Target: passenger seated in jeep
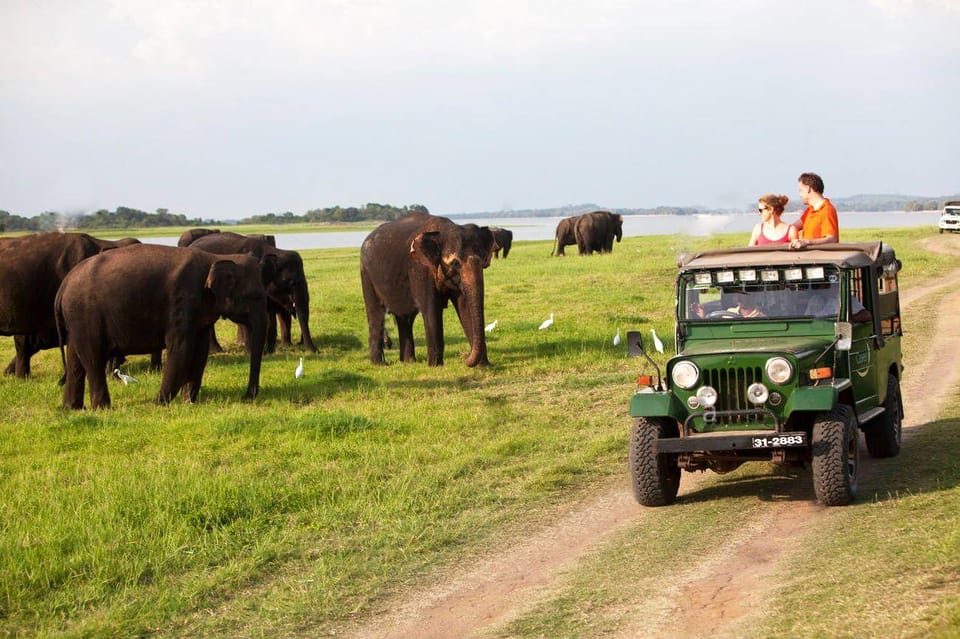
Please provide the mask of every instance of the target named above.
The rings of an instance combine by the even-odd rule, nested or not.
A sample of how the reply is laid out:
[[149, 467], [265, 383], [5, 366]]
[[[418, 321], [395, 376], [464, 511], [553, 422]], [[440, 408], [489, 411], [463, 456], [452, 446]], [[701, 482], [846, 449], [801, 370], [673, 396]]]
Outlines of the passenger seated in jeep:
[[[839, 296], [835, 288], [828, 285], [815, 285], [807, 294], [809, 296], [803, 315], [821, 318], [836, 317], [839, 312]], [[854, 295], [850, 297], [851, 312], [851, 321], [858, 323], [872, 321], [872, 315]]]

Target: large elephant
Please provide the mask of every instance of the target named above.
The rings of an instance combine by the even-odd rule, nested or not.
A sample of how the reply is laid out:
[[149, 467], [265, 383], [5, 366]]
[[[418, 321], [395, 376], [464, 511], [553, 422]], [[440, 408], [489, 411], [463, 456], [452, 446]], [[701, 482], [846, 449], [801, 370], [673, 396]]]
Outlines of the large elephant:
[[512, 246], [513, 233], [510, 230], [498, 227], [491, 227], [490, 230], [493, 235], [498, 247], [494, 252], [494, 258], [499, 259], [499, 255], [501, 250], [503, 251], [503, 258], [506, 259]]
[[301, 331], [301, 344], [312, 352], [316, 352], [309, 325], [309, 292], [302, 259], [298, 252], [276, 248], [274, 235], [247, 236], [230, 232], [217, 232], [198, 237], [189, 245], [212, 253], [221, 254], [249, 253], [259, 259], [269, 255], [275, 256], [275, 268], [272, 279], [266, 284], [269, 301], [270, 320], [266, 344], [267, 352], [274, 352], [276, 345], [276, 327], [275, 316], [281, 313], [281, 323], [284, 327], [283, 343], [290, 344], [289, 319], [284, 320], [283, 313], [296, 315]]
[[62, 397], [65, 408], [82, 409], [85, 380], [89, 380], [92, 408], [110, 407], [105, 368], [110, 357], [150, 353], [166, 348], [167, 356], [157, 402], [168, 403], [181, 389], [184, 400], [196, 402], [208, 356], [210, 329], [220, 316], [248, 326], [252, 341], [249, 377], [245, 398], [252, 399], [258, 394], [261, 362], [267, 319], [267, 298], [262, 279], [264, 273], [258, 260], [248, 255], [216, 255], [196, 249], [143, 244], [104, 253], [82, 263], [65, 277], [56, 295], [54, 307], [60, 334], [69, 335], [64, 360], [66, 380]]
[[[59, 343], [55, 331], [45, 331], [47, 332], [22, 335], [16, 335], [14, 339], [17, 353], [4, 370], [4, 374], [11, 375], [17, 374], [17, 361], [24, 361], [26, 374], [29, 375], [30, 369], [30, 360], [34, 354], [42, 350], [57, 348]], [[118, 240], [108, 240], [89, 236], [97, 244], [100, 252], [140, 243], [136, 238], [125, 238]], [[152, 363], [151, 367], [158, 370], [160, 366], [160, 355], [157, 353], [152, 356]], [[50, 304], [52, 317], [52, 300]], [[66, 234], [70, 235], [81, 235], [79, 234]]]
[[2, 240], [0, 244], [0, 335], [14, 335], [16, 353], [14, 359], [4, 372], [21, 377], [29, 377], [31, 356], [43, 348], [56, 348], [57, 338], [54, 314], [54, 300], [57, 290], [67, 273], [82, 261], [101, 252], [94, 238], [86, 234], [50, 232]]
[[452, 302], [470, 346], [466, 361], [467, 366], [488, 365], [484, 328], [484, 288], [483, 271], [490, 263], [497, 244], [489, 228], [471, 224], [459, 225], [446, 218], [418, 212], [381, 225], [367, 236], [361, 247], [361, 279], [368, 325], [370, 359], [375, 365], [384, 363], [384, 321], [386, 312], [393, 314], [397, 323], [402, 362], [414, 361], [413, 323], [418, 313], [422, 313], [425, 327], [429, 366], [443, 365], [444, 341], [442, 314], [448, 302]]
[[577, 244], [575, 233], [575, 225], [580, 216], [574, 216], [561, 219], [556, 228], [554, 249], [551, 255], [558, 256], [565, 256], [564, 246]]
[[622, 239], [622, 231], [623, 219], [622, 215], [612, 213], [608, 211], [595, 211], [579, 216], [574, 228], [579, 255], [588, 255], [594, 253], [612, 253], [614, 238], [619, 243]]

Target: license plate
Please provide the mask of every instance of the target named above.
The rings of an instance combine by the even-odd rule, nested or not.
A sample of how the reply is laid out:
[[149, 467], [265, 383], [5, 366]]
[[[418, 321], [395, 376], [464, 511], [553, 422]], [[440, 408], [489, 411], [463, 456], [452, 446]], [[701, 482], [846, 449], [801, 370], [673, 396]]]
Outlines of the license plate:
[[804, 433], [792, 433], [790, 434], [773, 435], [764, 437], [752, 437], [752, 448], [772, 448], [801, 446], [806, 444], [806, 438]]

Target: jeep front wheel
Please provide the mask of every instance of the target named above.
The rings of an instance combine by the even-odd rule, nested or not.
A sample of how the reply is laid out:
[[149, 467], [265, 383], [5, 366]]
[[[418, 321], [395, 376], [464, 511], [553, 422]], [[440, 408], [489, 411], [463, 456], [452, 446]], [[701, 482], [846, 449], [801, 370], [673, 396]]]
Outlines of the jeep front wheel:
[[898, 378], [889, 374], [888, 378], [886, 398], [883, 403], [884, 411], [880, 416], [870, 422], [865, 430], [865, 438], [868, 451], [873, 458], [885, 458], [897, 456], [900, 450], [902, 433], [902, 404]]
[[819, 415], [814, 423], [812, 438], [812, 470], [814, 489], [817, 500], [827, 506], [837, 506], [849, 504], [856, 495], [859, 464], [859, 450], [858, 431], [855, 425], [852, 410], [847, 405], [839, 405], [832, 410]]
[[678, 429], [675, 421], [662, 418], [650, 418], [640, 417], [635, 419], [632, 429], [629, 459], [632, 489], [636, 501], [645, 506], [662, 506], [672, 504], [675, 500], [679, 487], [681, 470], [678, 464], [678, 454], [656, 453], [656, 443], [659, 438], [678, 437]]

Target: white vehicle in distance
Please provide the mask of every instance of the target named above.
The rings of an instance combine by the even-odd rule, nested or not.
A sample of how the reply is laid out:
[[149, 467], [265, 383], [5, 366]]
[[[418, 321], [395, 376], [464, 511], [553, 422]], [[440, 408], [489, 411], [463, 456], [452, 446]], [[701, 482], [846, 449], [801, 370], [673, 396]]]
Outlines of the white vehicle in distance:
[[945, 203], [943, 212], [938, 223], [939, 232], [942, 233], [945, 231], [954, 232], [960, 232], [960, 201], [950, 201]]

